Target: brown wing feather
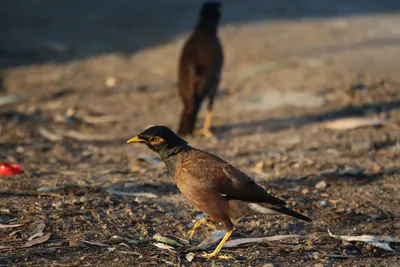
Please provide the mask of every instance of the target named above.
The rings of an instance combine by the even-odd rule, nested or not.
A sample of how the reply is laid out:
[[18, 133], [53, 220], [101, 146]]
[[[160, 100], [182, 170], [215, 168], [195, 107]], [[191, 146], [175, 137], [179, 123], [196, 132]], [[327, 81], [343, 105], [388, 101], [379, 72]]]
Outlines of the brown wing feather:
[[187, 174], [203, 184], [203, 186], [220, 194], [225, 196], [226, 198], [250, 202], [268, 203], [276, 205], [285, 205], [286, 202], [273, 196], [267, 192], [260, 186], [255, 183], [250, 177], [218, 157], [201, 150], [192, 150], [184, 161], [182, 168], [184, 168]]

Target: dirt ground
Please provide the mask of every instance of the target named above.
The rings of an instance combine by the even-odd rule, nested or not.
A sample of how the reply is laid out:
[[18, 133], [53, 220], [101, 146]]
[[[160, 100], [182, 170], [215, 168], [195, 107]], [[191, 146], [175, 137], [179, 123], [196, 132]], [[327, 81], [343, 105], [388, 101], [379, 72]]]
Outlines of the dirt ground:
[[[162, 124], [176, 129], [181, 106], [176, 89], [176, 65], [180, 49], [194, 23], [199, 2], [191, 1], [72, 1], [26, 1], [6, 0], [1, 12], [0, 68], [1, 82], [0, 103], [5, 96], [17, 94], [21, 99], [11, 104], [0, 106], [0, 162], [19, 163], [23, 169], [22, 174], [0, 178], [0, 224], [22, 224], [22, 226], [0, 229], [0, 266], [178, 266], [213, 266], [399, 266], [400, 244], [390, 243], [397, 254], [358, 242], [348, 243], [329, 236], [327, 228], [335, 235], [370, 235], [400, 237], [400, 79], [398, 75], [400, 52], [400, 4], [396, 1], [305, 1], [300, 5], [290, 1], [250, 1], [243, 7], [243, 1], [230, 1], [225, 4], [220, 34], [224, 46], [226, 60], [220, 92], [216, 100], [213, 125], [218, 141], [201, 138], [187, 138], [191, 145], [219, 155], [244, 171], [275, 195], [286, 200], [295, 209], [312, 217], [314, 221], [309, 225], [284, 216], [242, 218], [237, 224], [232, 239], [294, 234], [302, 236], [296, 239], [266, 242], [221, 250], [223, 254], [233, 256], [236, 260], [205, 260], [198, 251], [190, 263], [182, 251], [201, 242], [213, 230], [202, 228], [190, 245], [186, 242], [187, 232], [201, 213], [189, 205], [181, 195], [156, 155], [142, 145], [126, 145], [127, 140], [149, 125]], [[355, 116], [368, 118], [370, 123], [380, 119], [378, 124], [351, 129], [327, 129], [327, 122]], [[155, 246], [154, 234], [171, 238], [184, 244], [171, 250]], [[24, 246], [30, 237], [37, 233], [45, 235], [39, 245]], [[202, 112], [198, 124], [200, 128], [204, 117]]]

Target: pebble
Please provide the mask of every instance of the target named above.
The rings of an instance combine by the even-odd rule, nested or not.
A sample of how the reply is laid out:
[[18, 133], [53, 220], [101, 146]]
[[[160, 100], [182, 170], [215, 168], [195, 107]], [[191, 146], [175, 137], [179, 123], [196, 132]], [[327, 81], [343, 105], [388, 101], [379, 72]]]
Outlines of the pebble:
[[373, 143], [368, 141], [360, 141], [352, 143], [351, 148], [352, 151], [357, 152], [362, 152], [367, 151], [373, 148]]
[[321, 190], [326, 188], [327, 186], [327, 185], [326, 181], [323, 180], [319, 182], [315, 185], [315, 188]]
[[327, 200], [323, 200], [319, 202], [319, 207], [322, 208], [327, 207], [329, 205], [329, 201]]
[[306, 188], [305, 188], [301, 191], [303, 195], [307, 195], [309, 192], [310, 191]]
[[364, 170], [363, 169], [358, 167], [354, 167], [346, 166], [343, 170], [338, 173], [341, 175], [345, 175], [356, 176], [362, 174], [363, 174]]
[[350, 256], [359, 255], [359, 251], [355, 249], [346, 249], [345, 248], [344, 253], [346, 256]]
[[202, 219], [206, 217], [206, 214], [204, 213], [198, 213], [197, 215], [196, 213], [195, 219], [198, 220]]

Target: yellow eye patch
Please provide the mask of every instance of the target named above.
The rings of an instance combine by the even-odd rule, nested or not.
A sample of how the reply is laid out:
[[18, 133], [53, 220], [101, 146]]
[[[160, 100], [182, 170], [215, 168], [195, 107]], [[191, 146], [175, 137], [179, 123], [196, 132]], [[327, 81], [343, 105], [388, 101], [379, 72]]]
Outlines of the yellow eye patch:
[[152, 145], [156, 145], [161, 143], [165, 140], [163, 138], [159, 137], [152, 137], [147, 141]]

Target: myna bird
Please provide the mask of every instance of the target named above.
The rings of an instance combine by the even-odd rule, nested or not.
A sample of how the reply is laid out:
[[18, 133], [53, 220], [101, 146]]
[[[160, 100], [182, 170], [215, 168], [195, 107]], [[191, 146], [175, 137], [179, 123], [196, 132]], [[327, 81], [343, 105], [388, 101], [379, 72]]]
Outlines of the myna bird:
[[285, 214], [307, 222], [311, 222], [311, 219], [286, 207], [286, 202], [271, 195], [244, 173], [230, 164], [218, 157], [207, 152], [189, 146], [187, 142], [167, 127], [163, 126], [152, 126], [126, 142], [128, 143], [144, 143], [152, 150], [158, 153], [165, 164], [169, 172], [183, 195], [196, 207], [209, 216], [197, 222], [191, 231], [190, 238], [192, 237], [196, 229], [202, 224], [210, 225], [210, 221], [220, 222], [226, 231], [225, 236], [213, 252], [205, 256], [209, 257], [215, 257], [219, 252], [232, 233], [233, 229], [233, 225], [232, 221], [244, 216], [260, 214], [271, 215]]
[[193, 32], [185, 44], [183, 48], [179, 63], [178, 76], [179, 83], [178, 88], [183, 105], [178, 132], [181, 135], [192, 135], [194, 132], [197, 116], [202, 104], [203, 100], [208, 97], [208, 102], [207, 111], [203, 127], [200, 131], [196, 131], [196, 133], [209, 137], [213, 136], [210, 130], [211, 126], [213, 102], [220, 82], [223, 62], [223, 53], [221, 44], [217, 35], [217, 30], [221, 15], [220, 11], [222, 4], [217, 1], [210, 1], [204, 3], [201, 8], [197, 24]]

